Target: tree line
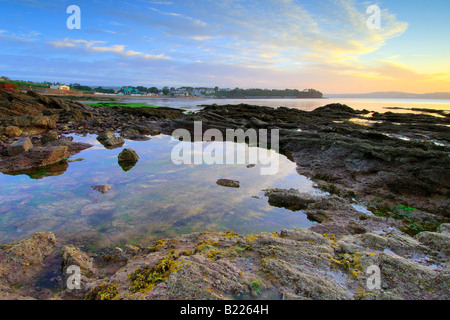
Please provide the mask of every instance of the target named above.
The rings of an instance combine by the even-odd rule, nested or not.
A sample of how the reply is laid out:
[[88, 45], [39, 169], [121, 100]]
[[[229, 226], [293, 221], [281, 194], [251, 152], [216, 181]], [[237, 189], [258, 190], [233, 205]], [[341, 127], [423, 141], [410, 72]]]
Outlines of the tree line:
[[229, 98], [234, 98], [257, 97], [285, 97], [308, 98], [322, 98], [323, 94], [319, 91], [314, 89], [306, 89], [302, 91], [295, 89], [286, 89], [282, 90], [274, 89], [246, 89], [237, 88], [228, 91], [220, 90], [212, 94], [218, 97]]

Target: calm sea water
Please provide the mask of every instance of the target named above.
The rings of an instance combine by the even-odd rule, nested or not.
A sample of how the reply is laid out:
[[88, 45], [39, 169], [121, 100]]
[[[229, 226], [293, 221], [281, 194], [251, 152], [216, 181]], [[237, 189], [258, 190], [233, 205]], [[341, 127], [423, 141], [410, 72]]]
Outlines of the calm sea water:
[[[213, 99], [191, 98], [162, 98], [122, 97], [123, 102], [145, 102], [152, 105], [163, 106], [185, 109], [191, 111], [193, 111], [201, 109], [200, 105], [206, 105], [215, 103], [219, 105], [247, 103], [245, 104], [267, 106], [276, 108], [281, 106], [303, 110], [310, 111], [322, 106], [332, 103], [340, 103], [345, 104], [357, 110], [362, 110], [366, 109], [370, 111], [383, 112], [389, 111], [394, 112], [408, 113], [414, 111], [408, 110], [404, 110], [414, 108], [425, 109], [450, 110], [450, 100], [422, 99], [325, 99]], [[405, 108], [405, 109], [389, 109], [390, 108]]]
[[[270, 206], [263, 190], [269, 188], [294, 188], [306, 193], [321, 194], [313, 185], [312, 181], [298, 174], [295, 164], [284, 156], [271, 151], [271, 156], [279, 158], [279, 172], [274, 176], [261, 176], [260, 169], [263, 164], [250, 168], [243, 164], [222, 165], [192, 164], [177, 165], [171, 158], [173, 147], [179, 143], [164, 135], [152, 137], [148, 142], [127, 141], [123, 147], [111, 150], [106, 149], [96, 140], [96, 136], [90, 135], [84, 137], [76, 136], [75, 140], [91, 143], [95, 146], [72, 157], [84, 160], [70, 163], [68, 167], [50, 169], [46, 172], [39, 172], [31, 178], [27, 175], [12, 176], [0, 174], [0, 243], [8, 243], [31, 236], [35, 231], [53, 231], [59, 239], [85, 244], [94, 248], [128, 243], [147, 244], [152, 240], [194, 232], [231, 230], [243, 234], [279, 231], [284, 228], [305, 227], [312, 225], [303, 212], [296, 212]], [[133, 148], [141, 158], [129, 171], [124, 171], [118, 163], [118, 154], [125, 148]], [[240, 180], [240, 188], [228, 188], [215, 184], [218, 179]], [[96, 185], [107, 185], [112, 188], [105, 194], [92, 189]], [[226, 141], [223, 150], [227, 150], [237, 144]], [[201, 143], [205, 149], [220, 142]], [[245, 148], [250, 149], [247, 145], [241, 144]]]

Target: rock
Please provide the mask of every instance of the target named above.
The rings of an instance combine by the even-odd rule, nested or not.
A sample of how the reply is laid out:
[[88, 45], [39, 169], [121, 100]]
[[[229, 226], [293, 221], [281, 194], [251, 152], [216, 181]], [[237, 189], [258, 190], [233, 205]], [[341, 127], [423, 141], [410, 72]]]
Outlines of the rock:
[[103, 142], [103, 144], [105, 147], [116, 148], [122, 146], [125, 142], [125, 140], [121, 137], [115, 137], [108, 139]]
[[136, 162], [140, 159], [136, 152], [132, 149], [124, 149], [119, 155], [118, 157], [119, 161], [126, 162]]
[[59, 136], [57, 132], [53, 131], [49, 131], [43, 135], [41, 139], [41, 142], [44, 144], [48, 142], [55, 141], [59, 139]]
[[253, 126], [258, 127], [264, 128], [270, 125], [268, 123], [254, 117], [252, 117], [251, 119], [250, 117], [250, 122]]
[[28, 137], [19, 140], [10, 145], [7, 150], [8, 150], [8, 155], [11, 156], [15, 156], [23, 153], [26, 152], [32, 148], [33, 148], [33, 145], [31, 141]]
[[68, 147], [64, 146], [58, 146], [54, 147], [36, 147], [30, 150], [28, 157], [33, 160], [36, 161], [39, 166], [44, 166], [53, 164], [70, 157], [70, 153], [68, 151]]
[[308, 210], [305, 212], [307, 215], [309, 220], [311, 220], [320, 223], [326, 222], [332, 220], [332, 213], [331, 215], [330, 211], [322, 210]]
[[301, 193], [297, 190], [293, 189], [288, 190], [282, 189], [271, 189], [265, 190], [265, 194], [269, 199], [269, 204], [273, 206], [283, 207], [292, 210], [296, 211], [306, 209], [308, 205], [317, 201], [317, 199], [309, 194]]
[[240, 182], [235, 180], [223, 179], [218, 179], [216, 183], [221, 186], [233, 188], [240, 188]]
[[17, 173], [28, 170], [42, 168], [60, 162], [69, 158], [71, 154], [69, 152], [67, 146], [48, 146], [46, 147], [34, 147], [27, 152], [20, 154], [16, 156], [7, 158], [0, 162], [0, 171], [4, 173]]
[[100, 141], [105, 141], [109, 139], [114, 138], [115, 136], [114, 132], [107, 130], [105, 131], [99, 135], [98, 134], [97, 140]]
[[297, 241], [309, 241], [313, 243], [321, 245], [328, 244], [328, 240], [322, 235], [307, 229], [301, 229], [287, 230], [283, 229], [280, 233], [280, 237], [283, 238], [291, 239]]
[[131, 149], [125, 149], [119, 154], [118, 159], [118, 163], [124, 171], [128, 171], [132, 169], [135, 166], [139, 159], [139, 157], [135, 151]]
[[440, 252], [447, 256], [450, 256], [450, 235], [447, 233], [424, 232], [421, 232], [415, 237], [418, 241], [426, 246], [430, 247], [432, 249]]
[[350, 299], [350, 294], [348, 292], [332, 279], [323, 277], [318, 274], [308, 273], [298, 269], [298, 267], [285, 261], [278, 259], [268, 259], [263, 266], [263, 271], [268, 273], [277, 280], [280, 284], [293, 291], [298, 295], [308, 299], [321, 300], [335, 300]]
[[311, 112], [315, 114], [334, 115], [339, 115], [343, 116], [348, 114], [349, 115], [353, 115], [357, 112], [356, 111], [350, 107], [344, 104], [336, 103], [332, 104], [329, 104], [325, 106], [321, 107], [315, 109], [315, 110]]
[[124, 250], [125, 254], [129, 255], [134, 256], [139, 253], [140, 248], [135, 246], [130, 245], [126, 245], [124, 248]]
[[111, 188], [110, 186], [104, 185], [97, 185], [95, 186], [91, 186], [92, 189], [102, 193], [102, 194], [106, 194]]
[[63, 261], [62, 266], [63, 274], [67, 274], [66, 270], [69, 266], [73, 266], [73, 265], [77, 266], [81, 269], [81, 273], [86, 276], [91, 276], [94, 272], [92, 259], [83, 252], [71, 245], [68, 245], [63, 247], [62, 253], [62, 257]]
[[439, 232], [446, 234], [450, 234], [450, 225], [449, 223], [446, 223], [442, 224], [439, 228]]
[[13, 137], [20, 136], [22, 133], [23, 132], [19, 127], [15, 126], [9, 126], [5, 128], [4, 133], [7, 137]]
[[16, 243], [9, 245], [0, 245], [0, 283], [6, 283], [12, 286], [20, 284], [21, 285], [28, 283], [34, 282], [36, 278], [45, 268], [44, 259], [52, 253], [57, 243], [54, 233], [48, 232], [40, 232], [34, 234], [31, 239], [22, 240]]

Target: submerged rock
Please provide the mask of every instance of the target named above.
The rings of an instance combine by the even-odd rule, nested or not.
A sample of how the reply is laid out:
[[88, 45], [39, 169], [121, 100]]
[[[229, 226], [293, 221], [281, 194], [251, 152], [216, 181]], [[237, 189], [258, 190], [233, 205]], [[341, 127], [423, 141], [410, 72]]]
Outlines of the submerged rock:
[[223, 179], [218, 179], [216, 183], [221, 186], [235, 188], [240, 188], [240, 182], [235, 180]]
[[110, 186], [104, 185], [97, 185], [95, 186], [91, 186], [92, 189], [102, 193], [102, 194], [106, 194], [111, 188]]
[[106, 212], [114, 210], [116, 206], [113, 202], [109, 201], [105, 201], [107, 202], [101, 202], [97, 203], [89, 204], [85, 206], [81, 209], [81, 215], [84, 216], [89, 216], [98, 213]]

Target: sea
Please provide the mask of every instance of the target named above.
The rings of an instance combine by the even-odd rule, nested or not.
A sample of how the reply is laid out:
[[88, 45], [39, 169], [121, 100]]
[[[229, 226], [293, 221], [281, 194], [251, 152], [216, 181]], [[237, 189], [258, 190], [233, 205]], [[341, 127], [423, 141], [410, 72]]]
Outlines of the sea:
[[345, 104], [356, 110], [366, 110], [374, 112], [416, 113], [425, 112], [417, 109], [440, 110], [450, 112], [450, 100], [430, 99], [362, 99], [351, 98], [309, 99], [222, 99], [200, 98], [169, 98], [132, 96], [130, 97], [120, 97], [119, 102], [141, 102], [148, 103], [149, 105], [170, 107], [183, 109], [187, 111], [198, 111], [205, 105], [217, 104], [218, 105], [235, 105], [243, 103], [251, 105], [266, 106], [277, 108], [282, 107], [294, 108], [307, 111], [311, 111], [319, 107], [334, 103], [338, 103]]

